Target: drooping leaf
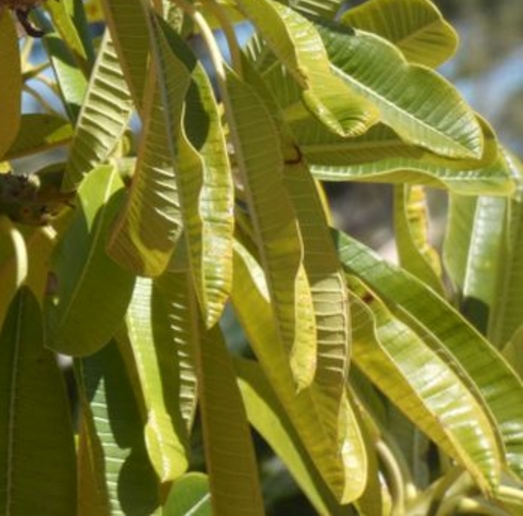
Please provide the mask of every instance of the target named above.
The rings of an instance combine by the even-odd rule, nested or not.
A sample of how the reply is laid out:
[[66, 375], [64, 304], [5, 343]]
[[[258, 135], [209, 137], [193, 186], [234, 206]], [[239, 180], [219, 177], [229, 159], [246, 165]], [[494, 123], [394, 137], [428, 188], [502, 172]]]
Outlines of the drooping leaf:
[[112, 341], [100, 351], [76, 362], [77, 376], [83, 400], [81, 417], [87, 420], [82, 425], [93, 426], [95, 431], [80, 433], [81, 440], [90, 439], [94, 441], [81, 443], [80, 448], [84, 447], [94, 453], [94, 462], [85, 461], [79, 473], [81, 485], [86, 485], [90, 482], [99, 486], [98, 503], [103, 507], [106, 503], [110, 508], [110, 514], [158, 514], [156, 510], [159, 504], [159, 490], [158, 481], [147, 454], [139, 405], [132, 388], [127, 369], [116, 342]]
[[39, 152], [49, 150], [62, 145], [69, 143], [73, 135], [73, 131], [70, 122], [61, 117], [48, 114], [27, 113], [22, 115], [20, 129], [14, 141], [5, 156], [6, 160], [15, 159]]
[[395, 46], [377, 35], [349, 28], [336, 23], [322, 24], [317, 25], [335, 72], [358, 94], [369, 100], [379, 109], [382, 122], [389, 126], [407, 141], [423, 147], [443, 156], [454, 158], [480, 158], [483, 152], [483, 138], [480, 126], [471, 110], [454, 87], [435, 72], [424, 67], [408, 63]]
[[47, 314], [49, 325], [49, 346], [56, 350], [70, 355], [81, 356], [92, 353], [107, 343], [121, 322], [131, 297], [134, 281], [133, 276], [113, 262], [105, 253], [105, 243], [110, 226], [120, 204], [123, 193], [122, 182], [114, 168], [110, 166], [100, 166], [92, 171], [82, 184], [78, 191], [79, 203], [68, 228], [55, 250], [51, 268], [57, 280], [56, 294], [47, 302]]
[[136, 164], [125, 205], [119, 214], [109, 238], [107, 251], [113, 259], [126, 268], [138, 274], [151, 277], [159, 276], [165, 269], [182, 231], [182, 218], [171, 151], [169, 144], [164, 112], [159, 89], [153, 72], [151, 69], [142, 111], [144, 123], [142, 129]]
[[289, 354], [291, 366], [298, 388], [304, 388], [313, 380], [316, 363], [316, 344], [314, 310], [308, 282], [302, 262], [302, 246], [294, 209], [284, 184], [284, 158], [278, 131], [270, 113], [262, 99], [251, 86], [240, 79], [230, 70], [227, 75], [227, 85], [228, 99], [227, 112], [239, 168], [253, 226], [256, 243], [267, 279], [280, 341]]
[[284, 463], [296, 481], [319, 513], [340, 516], [346, 512], [330, 492], [311, 461], [296, 432], [284, 408], [281, 404], [264, 375], [259, 365], [252, 361], [237, 358], [234, 363], [239, 379], [239, 383], [249, 421], [267, 442], [278, 456]]
[[74, 190], [88, 172], [96, 166], [105, 162], [125, 131], [133, 108], [131, 98], [109, 32], [106, 30], [97, 58], [75, 130], [75, 134], [69, 149], [69, 153], [63, 186], [65, 190]]
[[162, 512], [163, 516], [212, 516], [211, 498], [209, 490], [209, 480], [207, 476], [201, 473], [193, 473], [185, 475], [173, 483]]
[[37, 300], [27, 288], [21, 288], [13, 301], [5, 321], [0, 337], [0, 513], [12, 516], [35, 514], [46, 516], [69, 516], [76, 513], [76, 485], [74, 440], [69, 405], [60, 371], [54, 355], [45, 348], [42, 314]]
[[433, 349], [409, 327], [394, 317], [381, 302], [370, 293], [360, 290], [359, 285], [353, 279], [350, 284], [356, 288], [362, 297], [357, 299], [353, 297], [354, 359], [360, 370], [372, 380], [375, 385], [439, 446], [465, 466], [484, 490], [495, 489], [500, 480], [501, 458], [495, 431], [484, 408], [444, 358], [445, 349]]
[[174, 480], [182, 475], [187, 470], [189, 447], [187, 431], [181, 415], [179, 399], [180, 392], [179, 379], [179, 366], [176, 360], [175, 349], [169, 341], [166, 314], [152, 308], [152, 281], [143, 278], [137, 280], [126, 318], [126, 325], [128, 341], [120, 342], [120, 349], [124, 347], [130, 351], [139, 377], [139, 386], [143, 395], [145, 412], [145, 437], [148, 454], [158, 477], [162, 483]]
[[444, 294], [441, 265], [439, 256], [429, 240], [428, 228], [429, 220], [427, 201], [423, 187], [419, 186], [397, 185], [394, 191], [394, 221], [396, 246], [401, 266], [420, 279], [440, 294]]
[[447, 188], [451, 191], [465, 195], [477, 195], [481, 194], [504, 195], [514, 192], [514, 183], [511, 172], [499, 150], [497, 140], [490, 127], [480, 119], [485, 142], [482, 159], [450, 159], [438, 156], [419, 147], [407, 144], [389, 128], [379, 125], [371, 129], [364, 135], [358, 138], [342, 140], [322, 130], [319, 125], [303, 124], [291, 126], [295, 135], [300, 143], [300, 147], [312, 165], [311, 169], [318, 179], [333, 181], [347, 180], [423, 184]]
[[331, 131], [342, 136], [362, 134], [367, 128], [377, 121], [377, 112], [373, 105], [365, 101], [361, 95], [352, 91], [337, 77], [331, 72], [328, 57], [321, 39], [312, 23], [292, 9], [271, 0], [239, 0], [238, 5], [254, 24], [269, 46], [301, 88], [303, 101], [309, 110]]
[[[230, 290], [232, 272], [233, 190], [224, 136], [219, 113], [210, 82], [202, 67], [180, 37], [160, 20], [151, 15], [151, 32], [153, 36], [159, 85], [165, 107], [166, 123], [177, 172], [176, 177], [193, 280], [207, 326], [215, 324], [222, 312]], [[186, 105], [181, 106], [187, 94]]]
[[344, 430], [339, 433], [346, 436], [340, 449], [339, 439], [333, 439], [332, 433], [328, 432], [322, 423], [321, 410], [318, 406], [319, 398], [313, 395], [315, 383], [297, 394], [286, 354], [279, 344], [276, 329], [273, 323], [267, 288], [262, 270], [244, 248], [235, 246], [234, 277], [232, 300], [235, 312], [263, 369], [310, 457], [325, 482], [340, 503], [347, 503], [357, 498], [363, 490], [366, 478], [365, 473], [366, 464], [365, 451], [356, 426], [348, 430], [350, 422], [346, 419], [345, 406], [340, 411], [340, 424]]
[[120, 64], [125, 76], [135, 106], [141, 113], [146, 82], [148, 65], [148, 58], [150, 46], [150, 40], [141, 0], [101, 0], [106, 22], [111, 34], [114, 46], [118, 55]]
[[523, 384], [497, 350], [471, 326], [447, 303], [429, 288], [405, 271], [388, 263], [360, 243], [337, 231], [334, 236], [342, 262], [349, 272], [357, 276], [373, 291], [378, 295], [400, 320], [422, 332], [426, 332], [429, 338], [438, 340], [457, 362], [477, 388], [487, 405], [494, 418], [506, 449], [506, 460], [513, 471], [519, 475], [523, 475], [522, 465], [523, 443]]
[[372, 32], [379, 35], [393, 43], [400, 49], [409, 62], [420, 64], [435, 68], [452, 57], [456, 50], [458, 43], [458, 37], [454, 29], [444, 19], [435, 4], [428, 0], [370, 0], [349, 10], [341, 16], [341, 21], [345, 24], [368, 32]]
[[0, 115], [1, 119], [0, 128], [0, 158], [2, 158], [15, 139], [20, 126], [22, 78], [17, 35], [13, 21], [8, 10], [5, 7], [0, 14], [0, 47], [2, 50], [0, 53], [0, 69], [2, 72], [2, 93], [0, 96]]

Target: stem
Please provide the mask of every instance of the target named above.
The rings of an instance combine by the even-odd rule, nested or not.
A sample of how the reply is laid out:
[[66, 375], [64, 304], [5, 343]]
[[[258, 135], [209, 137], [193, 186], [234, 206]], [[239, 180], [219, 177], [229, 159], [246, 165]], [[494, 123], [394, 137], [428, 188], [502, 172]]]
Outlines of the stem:
[[389, 482], [390, 491], [392, 496], [393, 508], [392, 506], [391, 516], [399, 516], [404, 514], [405, 502], [405, 495], [402, 472], [393, 454], [382, 440], [376, 443], [376, 449], [379, 456], [382, 461], [387, 472], [387, 479]]
[[460, 514], [480, 515], [489, 516], [511, 516], [508, 512], [496, 505], [485, 500], [471, 498], [463, 496], [456, 496], [445, 501], [441, 506], [437, 513], [437, 516], [445, 516], [457, 513]]

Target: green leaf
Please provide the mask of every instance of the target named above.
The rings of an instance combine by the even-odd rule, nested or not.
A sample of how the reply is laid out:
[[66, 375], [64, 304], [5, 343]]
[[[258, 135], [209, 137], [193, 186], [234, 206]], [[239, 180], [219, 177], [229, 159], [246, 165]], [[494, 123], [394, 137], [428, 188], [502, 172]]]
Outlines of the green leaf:
[[494, 490], [499, 483], [501, 460], [496, 433], [485, 410], [445, 358], [445, 350], [442, 345], [433, 349], [410, 328], [392, 315], [382, 302], [352, 280], [348, 283], [357, 290], [358, 298], [353, 296], [352, 310], [354, 330], [354, 361], [365, 375], [424, 432], [449, 455], [464, 465], [484, 490]]
[[165, 270], [182, 230], [181, 211], [179, 203], [175, 174], [160, 92], [154, 76], [150, 74], [142, 110], [143, 124], [137, 159], [125, 204], [120, 213], [113, 227], [108, 243], [107, 251], [110, 256], [121, 265], [137, 274], [150, 277], [158, 276]]
[[290, 8], [269, 0], [239, 0], [238, 4], [240, 8], [252, 22], [266, 41], [268, 45], [301, 88], [303, 101], [309, 110], [331, 131], [342, 136], [362, 134], [371, 125], [377, 121], [377, 112], [373, 105], [365, 101], [363, 97], [354, 93], [337, 77], [331, 71], [328, 57], [321, 39], [312, 23]]
[[423, 281], [441, 295], [445, 295], [442, 280], [442, 270], [438, 253], [432, 246], [429, 241], [428, 227], [429, 219], [427, 201], [423, 187], [419, 186], [397, 185], [394, 191], [394, 216], [395, 238], [400, 264], [405, 269]]
[[116, 52], [110, 38], [109, 31], [106, 31], [100, 47], [97, 60], [93, 71], [75, 130], [75, 135], [70, 146], [64, 182], [64, 190], [74, 190], [88, 172], [96, 166], [105, 162], [118, 143], [127, 127], [128, 121], [133, 108], [131, 97], [121, 70]]
[[49, 346], [60, 352], [77, 356], [83, 356], [94, 352], [107, 343], [114, 334], [124, 315], [131, 297], [134, 281], [134, 277], [114, 263], [105, 253], [105, 242], [110, 225], [121, 202], [123, 184], [116, 171], [111, 166], [101, 166], [93, 170], [83, 182], [78, 191], [79, 203], [68, 228], [57, 246], [53, 257], [51, 269], [56, 276], [58, 285], [56, 295], [46, 303], [50, 337]]
[[209, 490], [209, 481], [207, 476], [201, 473], [190, 473], [175, 481], [170, 490], [169, 495], [163, 509], [162, 516], [212, 516], [211, 500]]
[[301, 442], [284, 408], [276, 396], [260, 367], [256, 362], [242, 359], [235, 359], [235, 368], [239, 377], [239, 383], [249, 421], [283, 462], [313, 505], [319, 514], [340, 515], [345, 514], [346, 510], [341, 507], [317, 471]]
[[330, 19], [334, 18], [339, 11], [345, 0], [286, 0], [281, 2], [288, 5], [297, 11], [305, 15], [319, 16], [325, 18]]
[[[157, 478], [148, 457], [144, 441], [143, 428], [138, 402], [133, 391], [126, 366], [116, 343], [112, 341], [100, 351], [86, 358], [78, 360], [76, 366], [81, 396], [84, 400], [81, 417], [87, 420], [84, 424], [93, 425], [96, 433], [80, 433], [80, 439], [95, 439], [90, 443], [80, 443], [80, 448], [87, 447], [96, 452], [94, 464], [97, 468], [89, 468], [89, 463], [82, 463], [84, 467], [80, 472], [80, 485], [84, 485], [88, 482], [97, 482], [99, 487], [105, 484], [107, 500], [111, 514], [154, 514], [159, 504], [159, 487]], [[103, 503], [103, 497], [99, 497], [99, 503]], [[92, 474], [99, 477], [93, 479]]]
[[125, 344], [131, 353], [138, 374], [140, 387], [143, 394], [145, 409], [145, 435], [148, 454], [159, 479], [163, 483], [174, 480], [182, 475], [188, 467], [189, 442], [185, 423], [181, 416], [179, 398], [180, 394], [179, 379], [179, 366], [175, 358], [172, 344], [168, 338], [168, 329], [162, 329], [167, 323], [165, 313], [159, 313], [158, 308], [152, 307], [152, 281], [138, 278], [126, 318], [128, 342], [119, 341], [121, 348]]
[[0, 214], [0, 283], [2, 286], [2, 293], [0, 296], [0, 329], [10, 305], [17, 291], [27, 279], [28, 269], [28, 255], [25, 242], [22, 236], [13, 223], [7, 216]]
[[[164, 102], [167, 127], [177, 171], [176, 177], [188, 247], [188, 255], [193, 279], [207, 327], [216, 323], [222, 312], [230, 291], [232, 272], [233, 190], [224, 136], [219, 113], [210, 82], [202, 67], [180, 37], [160, 20], [153, 17], [150, 22], [155, 46], [156, 63], [160, 89]], [[181, 106], [187, 94], [185, 106]]]
[[310, 457], [327, 485], [340, 503], [347, 503], [359, 497], [364, 488], [366, 480], [366, 459], [365, 452], [358, 429], [348, 417], [349, 413], [345, 402], [340, 408], [340, 425], [343, 430], [339, 433], [346, 436], [340, 440], [327, 431], [322, 419], [319, 396], [315, 396], [315, 384], [297, 394], [286, 354], [279, 344], [268, 298], [267, 287], [262, 270], [245, 249], [238, 245], [235, 248], [234, 271], [235, 269], [232, 297], [234, 309], [265, 374], [269, 380]]
[[28, 113], [22, 115], [20, 129], [13, 143], [4, 157], [6, 160], [10, 160], [52, 149], [58, 146], [64, 145], [69, 143], [73, 135], [73, 131], [70, 122], [63, 118], [55, 115], [45, 114]]
[[191, 327], [191, 338], [198, 381], [198, 390], [204, 438], [206, 465], [209, 476], [213, 514], [241, 515], [263, 515], [263, 507], [253, 446], [245, 413], [231, 360], [218, 325], [206, 331], [189, 275], [177, 272], [179, 291], [177, 300]]
[[54, 354], [44, 348], [44, 331], [41, 311], [37, 300], [27, 288], [22, 288], [12, 302], [0, 336], [0, 501], [0, 513], [12, 516], [34, 514], [45, 516], [69, 516], [76, 513], [76, 485], [74, 440], [69, 406], [60, 370]]
[[471, 110], [454, 87], [435, 72], [424, 67], [408, 63], [400, 52], [394, 45], [374, 34], [354, 30], [342, 25], [333, 23], [323, 24], [317, 26], [336, 74], [344, 80], [354, 91], [371, 102], [379, 109], [382, 122], [389, 126], [407, 141], [426, 148], [440, 155], [455, 158], [480, 158], [483, 152], [483, 138], [480, 126]]
[[372, 32], [388, 40], [399, 48], [409, 62], [420, 64], [435, 68], [452, 57], [458, 47], [458, 37], [455, 31], [443, 18], [436, 6], [429, 0], [370, 0], [349, 10], [341, 16], [341, 21], [345, 24], [368, 32]]
[[302, 262], [302, 245], [295, 212], [284, 184], [284, 159], [278, 130], [266, 105], [253, 88], [229, 71], [227, 75], [227, 111], [239, 169], [254, 230], [255, 240], [266, 275], [273, 306], [279, 339], [289, 355], [292, 370], [299, 389], [308, 386], [314, 377], [316, 348], [314, 309], [307, 279]]
[[0, 53], [0, 70], [2, 70], [2, 93], [0, 96], [0, 110], [2, 121], [0, 124], [0, 158], [1, 160], [15, 139], [20, 126], [22, 80], [17, 33], [11, 15], [5, 7], [0, 14], [0, 47], [2, 50]]
[[510, 467], [519, 475], [523, 475], [523, 384], [495, 348], [478, 333], [449, 305], [429, 288], [405, 271], [386, 262], [364, 246], [340, 232], [336, 232], [334, 238], [343, 264], [349, 272], [356, 275], [374, 292], [378, 295], [400, 320], [418, 331], [424, 332], [432, 339], [438, 339], [476, 386], [496, 421], [506, 449], [506, 458]]
[[514, 183], [511, 172], [500, 152], [496, 138], [491, 128], [479, 118], [484, 134], [485, 145], [481, 159], [451, 159], [438, 156], [419, 147], [407, 144], [391, 130], [382, 125], [375, 126], [364, 135], [358, 138], [342, 140], [324, 131], [320, 131], [319, 125], [308, 127], [303, 124], [293, 126], [293, 131], [300, 143], [300, 147], [311, 164], [314, 176], [319, 179], [331, 181], [351, 180], [362, 181], [425, 184], [431, 186], [444, 187], [455, 193], [466, 195], [477, 195], [481, 194], [504, 195], [512, 193], [514, 189]]
[[141, 113], [146, 82], [148, 66], [148, 57], [151, 44], [141, 0], [101, 0], [107, 24], [110, 31], [114, 46], [119, 57], [119, 61], [125, 76], [135, 106]]

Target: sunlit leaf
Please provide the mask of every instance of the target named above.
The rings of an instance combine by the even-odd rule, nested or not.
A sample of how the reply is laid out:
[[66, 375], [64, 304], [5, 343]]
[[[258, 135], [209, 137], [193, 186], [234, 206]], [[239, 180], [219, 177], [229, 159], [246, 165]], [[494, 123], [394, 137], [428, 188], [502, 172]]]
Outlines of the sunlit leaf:
[[436, 68], [455, 54], [458, 43], [458, 37], [455, 31], [444, 19], [434, 3], [428, 0], [371, 0], [349, 10], [340, 17], [343, 23], [359, 29], [378, 34], [396, 45], [402, 52], [408, 61]]
[[106, 31], [97, 58], [75, 130], [75, 134], [69, 149], [69, 153], [64, 182], [64, 189], [71, 190], [78, 186], [83, 177], [94, 167], [106, 161], [125, 131], [133, 108], [129, 91], [121, 70], [116, 52], [108, 31]]
[[405, 140], [450, 158], [480, 158], [483, 151], [483, 139], [481, 129], [473, 113], [453, 86], [435, 72], [424, 67], [408, 63], [398, 49], [392, 44], [376, 35], [362, 31], [356, 31], [340, 24], [317, 24], [335, 71], [353, 90], [373, 103], [380, 111], [381, 121], [392, 128]]
[[109, 166], [101, 166], [94, 170], [83, 182], [79, 190], [79, 203], [69, 226], [58, 245], [53, 256], [51, 269], [56, 278], [57, 286], [56, 293], [47, 303], [47, 315], [49, 324], [50, 346], [54, 349], [67, 354], [78, 356], [92, 353], [108, 342], [121, 322], [131, 297], [135, 277], [114, 263], [105, 253], [105, 242], [109, 228], [120, 204], [123, 193], [121, 180], [115, 170]]
[[38, 301], [27, 288], [22, 288], [12, 303], [0, 335], [0, 455], [0, 513], [13, 516], [35, 514], [46, 516], [69, 516], [76, 513], [76, 486], [74, 438], [69, 406], [60, 370], [53, 353], [45, 349], [43, 321]]

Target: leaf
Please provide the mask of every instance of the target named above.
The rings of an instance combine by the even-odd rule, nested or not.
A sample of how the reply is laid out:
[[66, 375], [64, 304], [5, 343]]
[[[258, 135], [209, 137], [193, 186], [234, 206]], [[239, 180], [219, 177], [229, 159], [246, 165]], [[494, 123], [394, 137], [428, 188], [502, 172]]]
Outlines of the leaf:
[[6, 215], [0, 214], [0, 283], [2, 286], [2, 293], [0, 296], [0, 330], [10, 305], [17, 291], [27, 279], [28, 271], [28, 254], [25, 242], [22, 236], [13, 223]]
[[379, 182], [414, 183], [446, 188], [455, 193], [466, 195], [490, 194], [495, 195], [506, 195], [513, 192], [514, 184], [510, 170], [500, 152], [496, 138], [491, 129], [483, 120], [479, 119], [484, 133], [485, 145], [481, 159], [451, 159], [438, 156], [419, 147], [407, 144], [391, 130], [381, 125], [372, 128], [363, 136], [348, 140], [335, 139], [325, 132], [321, 133], [317, 127], [309, 129], [303, 125], [293, 127], [293, 131], [300, 143], [300, 147], [310, 163], [314, 176], [319, 179], [331, 181], [350, 180]]
[[212, 516], [211, 500], [209, 490], [209, 481], [207, 475], [200, 473], [188, 473], [173, 483], [166, 502], [161, 513], [165, 516]]
[[21, 288], [12, 303], [0, 336], [0, 436], [0, 512], [10, 516], [34, 514], [45, 516], [69, 516], [76, 513], [76, 485], [74, 441], [69, 406], [60, 370], [53, 354], [44, 348], [44, 333], [42, 316], [37, 300], [27, 288]]
[[148, 65], [148, 57], [151, 44], [141, 0], [101, 0], [106, 22], [122, 69], [135, 106], [141, 113], [146, 82]]
[[340, 19], [342, 23], [367, 32], [372, 32], [388, 40], [399, 48], [409, 62], [425, 65], [433, 68], [437, 67], [452, 57], [456, 51], [458, 44], [458, 37], [454, 29], [444, 19], [436, 6], [428, 0], [370, 0], [345, 12]]
[[[166, 324], [165, 315], [152, 307], [152, 281], [139, 278], [136, 283], [132, 299], [126, 317], [126, 324], [128, 341], [119, 341], [121, 349], [125, 347], [131, 353], [138, 374], [140, 387], [144, 399], [145, 409], [145, 435], [148, 454], [158, 477], [162, 483], [174, 480], [182, 475], [188, 467], [189, 447], [187, 429], [181, 416], [179, 400], [180, 391], [179, 382], [179, 367], [173, 353], [173, 347], [168, 338], [168, 329], [160, 330]], [[161, 332], [160, 339], [157, 335]]]
[[121, 322], [131, 297], [134, 281], [134, 277], [110, 260], [105, 253], [105, 242], [108, 230], [121, 201], [122, 183], [116, 171], [111, 166], [100, 166], [92, 171], [83, 182], [78, 191], [79, 205], [67, 230], [58, 244], [53, 257], [51, 269], [56, 276], [58, 285], [55, 297], [47, 302], [47, 313], [50, 334], [49, 347], [63, 353], [78, 356], [91, 354], [107, 343]]
[[315, 508], [319, 514], [340, 515], [345, 514], [346, 510], [340, 506], [321, 478], [296, 433], [286, 411], [277, 398], [269, 383], [262, 373], [260, 366], [253, 361], [242, 359], [235, 359], [235, 368], [239, 377], [239, 383], [249, 421], [283, 462]]
[[[165, 107], [166, 122], [177, 172], [176, 177], [188, 247], [188, 254], [193, 280], [206, 323], [209, 328], [216, 323], [222, 312], [230, 291], [232, 271], [233, 190], [224, 136], [219, 113], [210, 82], [202, 68], [181, 38], [158, 19], [151, 17], [151, 28], [155, 45], [156, 63], [160, 87]], [[185, 108], [181, 105], [186, 99]]]
[[129, 92], [119, 64], [118, 58], [108, 32], [106, 30], [97, 58], [75, 130], [75, 135], [70, 146], [63, 186], [64, 190], [74, 190], [89, 171], [96, 166], [106, 161], [125, 131], [133, 108]]
[[494, 418], [506, 449], [506, 458], [511, 469], [519, 475], [523, 475], [522, 465], [523, 441], [523, 385], [496, 349], [478, 333], [448, 304], [430, 289], [408, 273], [385, 262], [361, 244], [338, 232], [334, 236], [341, 260], [347, 271], [357, 276], [373, 291], [378, 295], [400, 320], [419, 331], [426, 333], [431, 339], [439, 340], [477, 387]]
[[397, 185], [394, 191], [394, 221], [396, 245], [401, 266], [429, 286], [435, 291], [444, 297], [444, 289], [442, 281], [442, 271], [438, 253], [429, 242], [428, 225], [428, 210], [427, 201], [423, 187], [417, 186]]
[[354, 336], [354, 361], [365, 375], [424, 432], [449, 455], [462, 463], [484, 490], [494, 490], [500, 481], [501, 459], [496, 433], [484, 408], [450, 365], [443, 346], [435, 346], [434, 350], [414, 331], [391, 314], [380, 300], [353, 281], [348, 283], [356, 289], [358, 297], [352, 297]]
[[5, 156], [5, 160], [11, 160], [51, 149], [69, 143], [73, 134], [72, 125], [65, 119], [58, 116], [46, 114], [27, 113], [22, 115], [20, 129], [14, 141]]
[[182, 216], [178, 196], [173, 160], [170, 147], [161, 96], [152, 70], [143, 102], [143, 124], [137, 159], [126, 201], [113, 227], [108, 243], [107, 251], [110, 256], [121, 265], [137, 274], [150, 277], [158, 276], [165, 270], [182, 230]]
[[263, 514], [263, 507], [253, 446], [232, 363], [220, 330], [217, 325], [206, 331], [188, 273], [178, 273], [179, 292], [177, 300], [182, 311], [186, 313], [191, 329], [191, 338], [198, 381], [198, 390], [204, 438], [206, 465], [209, 476], [213, 513], [242, 516]]
[[345, 435], [342, 444], [323, 425], [318, 397], [314, 396], [315, 384], [297, 394], [293, 378], [285, 352], [279, 345], [275, 326], [273, 322], [266, 284], [262, 270], [245, 249], [238, 245], [235, 248], [234, 271], [235, 269], [232, 297], [233, 307], [265, 374], [269, 380], [310, 457], [324, 481], [340, 503], [348, 503], [361, 495], [366, 481], [366, 461], [365, 452], [358, 430], [347, 417], [346, 406], [342, 405], [340, 413], [340, 434]]
[[[96, 433], [81, 433], [81, 438], [96, 439], [91, 443], [81, 443], [80, 448], [88, 446], [96, 452], [95, 461], [96, 469], [90, 468], [88, 463], [83, 463], [84, 467], [79, 473], [81, 484], [89, 481], [104, 482], [107, 490], [106, 495], [111, 514], [154, 514], [159, 504], [159, 490], [158, 481], [147, 455], [138, 403], [131, 385], [126, 366], [116, 343], [112, 341], [100, 351], [86, 358], [78, 359], [76, 366], [81, 396], [84, 400], [81, 417], [86, 420], [84, 424], [93, 425]], [[101, 475], [95, 479], [88, 477], [93, 475]]]
[[2, 121], [0, 124], [0, 159], [3, 157], [15, 139], [20, 126], [21, 108], [21, 101], [22, 79], [18, 45], [18, 37], [11, 17], [8, 10], [4, 8], [0, 14], [0, 47], [2, 50], [0, 53], [0, 69], [2, 72], [2, 93], [0, 96], [0, 117]]
[[288, 0], [284, 2], [292, 8], [304, 15], [311, 15], [331, 19], [338, 13], [344, 2], [343, 0]]
[[312, 23], [291, 9], [271, 0], [238, 0], [238, 6], [252, 22], [275, 54], [301, 88], [303, 101], [307, 107], [321, 123], [331, 131], [342, 136], [362, 134], [370, 126], [377, 121], [377, 112], [373, 105], [365, 101], [362, 96], [353, 92], [344, 85], [342, 81], [331, 72], [328, 57], [321, 39]]
[[435, 72], [421, 66], [409, 64], [394, 45], [374, 34], [353, 30], [336, 23], [322, 24], [316, 26], [323, 40], [334, 70], [355, 92], [370, 101], [379, 109], [382, 122], [389, 126], [408, 142], [421, 146], [443, 156], [454, 158], [480, 158], [483, 152], [483, 139], [480, 126], [471, 110], [454, 87]]
[[302, 247], [295, 212], [284, 184], [283, 170], [284, 162], [279, 134], [269, 111], [260, 96], [246, 83], [241, 80], [230, 70], [227, 74], [227, 111], [240, 174], [253, 224], [255, 238], [271, 296], [279, 339], [289, 355], [292, 369], [298, 389], [306, 387], [312, 380], [315, 370], [316, 345], [314, 312], [308, 282], [302, 263]]

